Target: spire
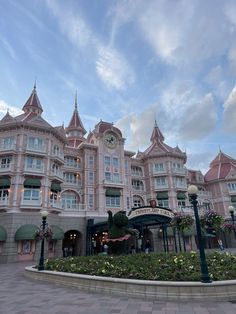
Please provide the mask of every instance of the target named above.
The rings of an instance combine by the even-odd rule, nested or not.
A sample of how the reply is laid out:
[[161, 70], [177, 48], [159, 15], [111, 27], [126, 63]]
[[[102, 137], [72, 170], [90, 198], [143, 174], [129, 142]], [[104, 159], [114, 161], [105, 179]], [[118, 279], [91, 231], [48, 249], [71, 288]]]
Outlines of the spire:
[[36, 81], [35, 81], [32, 92], [30, 96], [25, 104], [22, 109], [25, 113], [29, 113], [30, 112], [40, 115], [42, 114], [43, 110], [38, 97], [37, 95], [36, 88]]
[[[76, 91], [75, 100], [75, 106], [73, 114], [69, 124], [67, 128], [66, 129], [68, 135], [70, 136], [70, 132], [73, 131], [77, 131], [78, 134], [81, 134], [82, 132], [82, 135], [78, 135], [78, 137], [81, 137], [87, 133], [80, 118], [78, 111], [77, 102], [77, 93]], [[75, 134], [75, 132], [72, 133]]]
[[75, 99], [75, 111], [77, 112], [78, 111], [77, 104], [77, 92], [76, 90]]
[[155, 121], [153, 131], [151, 137], [151, 142], [164, 142], [164, 137], [157, 124], [156, 119]]

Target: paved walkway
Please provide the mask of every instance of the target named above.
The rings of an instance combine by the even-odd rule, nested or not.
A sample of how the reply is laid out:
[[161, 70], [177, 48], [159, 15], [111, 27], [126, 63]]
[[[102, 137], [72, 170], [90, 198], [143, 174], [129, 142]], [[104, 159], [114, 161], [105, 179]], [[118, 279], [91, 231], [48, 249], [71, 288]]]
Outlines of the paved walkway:
[[112, 296], [100, 294], [94, 293], [86, 293], [73, 288], [67, 288], [45, 283], [41, 283], [27, 279], [23, 275], [24, 267], [31, 264], [21, 263], [13, 263], [9, 264], [0, 264], [0, 314], [84, 314], [236, 314], [236, 302], [210, 302], [206, 303], [198, 302], [169, 302], [147, 301], [133, 298]]

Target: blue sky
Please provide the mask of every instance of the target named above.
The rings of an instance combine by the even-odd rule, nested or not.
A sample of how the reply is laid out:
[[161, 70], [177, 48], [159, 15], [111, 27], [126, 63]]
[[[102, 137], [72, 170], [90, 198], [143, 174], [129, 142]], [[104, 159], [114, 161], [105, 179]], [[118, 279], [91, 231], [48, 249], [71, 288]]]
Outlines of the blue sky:
[[0, 0], [0, 118], [4, 115], [8, 107], [13, 115], [19, 114], [31, 91], [37, 77], [37, 92], [44, 110], [43, 117], [53, 125], [68, 124], [74, 108], [74, 99], [76, 90], [78, 95], [78, 109], [87, 132], [100, 120], [112, 122], [121, 129], [126, 140], [126, 149], [135, 151], [144, 149], [148, 147], [155, 119], [164, 135], [166, 143], [171, 146], [178, 146], [188, 154], [188, 167], [201, 170], [205, 172], [211, 160], [217, 155], [220, 146], [222, 151], [236, 158], [236, 5], [236, 1], [226, 0], [147, 0], [118, 1], [104, 0], [54, 0]]

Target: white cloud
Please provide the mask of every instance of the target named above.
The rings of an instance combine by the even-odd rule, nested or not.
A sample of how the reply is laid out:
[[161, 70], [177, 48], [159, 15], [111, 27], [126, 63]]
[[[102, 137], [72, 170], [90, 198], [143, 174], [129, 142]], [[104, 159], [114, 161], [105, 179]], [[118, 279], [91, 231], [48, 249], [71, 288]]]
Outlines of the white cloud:
[[216, 106], [213, 99], [212, 94], [208, 93], [210, 94], [205, 95], [201, 101], [197, 103], [192, 103], [191, 107], [186, 110], [185, 115], [180, 126], [180, 136], [184, 139], [190, 140], [199, 139], [203, 138], [213, 131], [216, 125], [217, 119], [217, 113]]
[[223, 106], [224, 107], [223, 118], [223, 122], [224, 130], [227, 132], [231, 133], [236, 133], [236, 122], [235, 124], [236, 118], [236, 84], [226, 100]]
[[96, 70], [98, 75], [108, 87], [112, 87], [119, 90], [125, 89], [127, 84], [132, 84], [134, 81], [134, 74], [124, 57], [115, 50], [110, 48], [104, 47], [100, 47], [98, 54], [99, 54], [98, 58], [96, 62]]
[[0, 113], [4, 114], [5, 115], [9, 110], [9, 112], [12, 116], [16, 116], [22, 114], [22, 110], [14, 106], [12, 106], [8, 104], [3, 100], [0, 100]]

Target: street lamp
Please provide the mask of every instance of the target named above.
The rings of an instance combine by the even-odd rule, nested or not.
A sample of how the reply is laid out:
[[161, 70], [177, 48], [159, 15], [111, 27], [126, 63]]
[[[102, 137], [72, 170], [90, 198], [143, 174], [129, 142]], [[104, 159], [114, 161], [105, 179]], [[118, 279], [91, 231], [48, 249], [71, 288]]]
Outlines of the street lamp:
[[200, 256], [201, 276], [201, 281], [204, 283], [211, 283], [211, 280], [209, 276], [207, 263], [206, 260], [205, 254], [204, 245], [201, 232], [200, 220], [199, 218], [197, 205], [198, 203], [197, 198], [198, 188], [194, 185], [190, 185], [188, 188], [189, 199], [191, 203], [193, 206], [195, 218], [196, 227], [198, 242]]
[[46, 228], [47, 222], [46, 222], [48, 214], [49, 213], [45, 210], [44, 210], [40, 212], [41, 214], [42, 219], [42, 223], [40, 227], [41, 227], [42, 231], [42, 237], [41, 248], [41, 252], [39, 262], [38, 269], [39, 271], [44, 270], [44, 237], [45, 239], [44, 234]]
[[233, 228], [235, 237], [236, 238], [235, 222], [235, 220], [234, 213], [235, 209], [231, 204], [228, 208], [229, 212], [231, 216]]

